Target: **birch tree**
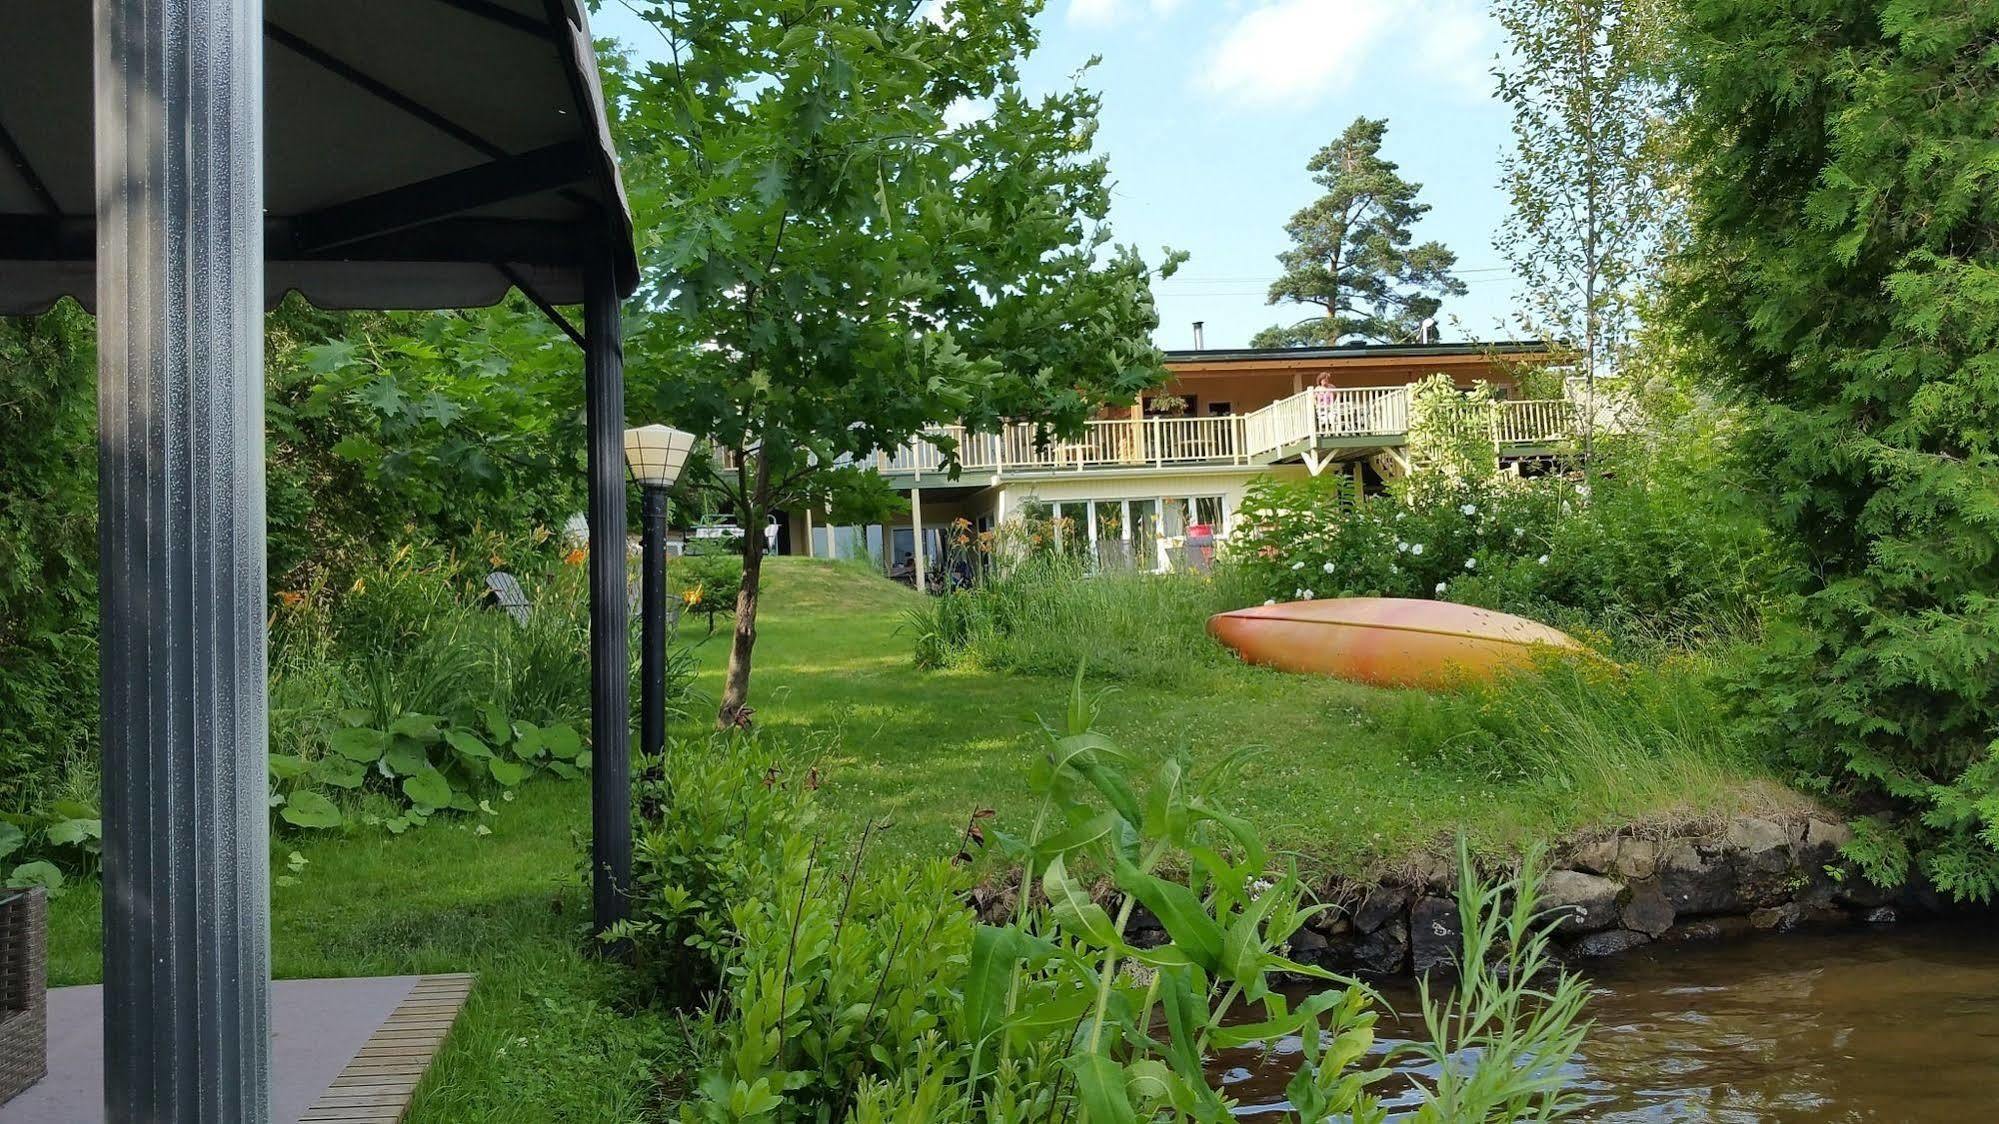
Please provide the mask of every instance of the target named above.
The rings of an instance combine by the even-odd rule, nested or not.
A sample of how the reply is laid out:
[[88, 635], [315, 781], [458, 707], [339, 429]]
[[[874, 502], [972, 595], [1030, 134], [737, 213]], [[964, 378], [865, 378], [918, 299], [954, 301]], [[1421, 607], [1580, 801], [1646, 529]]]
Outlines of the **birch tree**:
[[1512, 208], [1496, 247], [1521, 280], [1526, 306], [1519, 315], [1527, 331], [1559, 339], [1574, 349], [1585, 386], [1583, 447], [1586, 467], [1594, 449], [1599, 376], [1616, 369], [1635, 328], [1635, 304], [1659, 253], [1671, 209], [1663, 139], [1665, 87], [1660, 78], [1662, 0], [1495, 0], [1492, 10], [1506, 36], [1508, 51], [1496, 72], [1499, 96], [1512, 109], [1515, 146], [1503, 161], [1503, 179]]

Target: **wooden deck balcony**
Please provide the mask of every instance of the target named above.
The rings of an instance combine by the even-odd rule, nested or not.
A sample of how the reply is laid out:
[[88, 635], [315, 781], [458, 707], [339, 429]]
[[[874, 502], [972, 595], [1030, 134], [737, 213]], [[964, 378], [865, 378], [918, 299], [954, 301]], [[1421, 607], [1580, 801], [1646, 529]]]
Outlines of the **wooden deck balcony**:
[[[959, 464], [965, 473], [1033, 474], [1110, 469], [1156, 469], [1277, 464], [1312, 450], [1395, 448], [1406, 444], [1409, 415], [1409, 387], [1311, 388], [1246, 414], [1183, 418], [1110, 419], [1089, 422], [1080, 438], [1037, 443], [1035, 426], [1011, 423], [997, 433], [971, 432], [959, 424], [936, 427], [929, 432], [956, 442]], [[1581, 404], [1564, 399], [1500, 401], [1493, 420], [1494, 440], [1503, 452], [1554, 447], [1569, 442], [1581, 426]], [[943, 471], [944, 455], [933, 443], [920, 439], [892, 453], [878, 454], [875, 467], [885, 475], [918, 478]]]

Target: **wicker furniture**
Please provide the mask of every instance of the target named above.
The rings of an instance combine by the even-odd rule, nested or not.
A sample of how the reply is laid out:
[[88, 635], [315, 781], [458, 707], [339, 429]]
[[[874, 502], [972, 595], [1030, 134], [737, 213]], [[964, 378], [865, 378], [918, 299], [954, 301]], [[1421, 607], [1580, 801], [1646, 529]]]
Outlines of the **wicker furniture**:
[[47, 1073], [46, 1020], [46, 893], [40, 888], [0, 894], [0, 1103], [4, 1103], [40, 1080]]

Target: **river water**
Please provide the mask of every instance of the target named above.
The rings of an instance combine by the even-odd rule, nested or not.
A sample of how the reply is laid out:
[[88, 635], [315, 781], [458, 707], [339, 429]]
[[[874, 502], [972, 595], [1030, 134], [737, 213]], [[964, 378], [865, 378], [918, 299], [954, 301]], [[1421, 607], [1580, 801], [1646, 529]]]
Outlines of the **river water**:
[[[1760, 1122], [1999, 1121], [1999, 924], [1937, 924], [1765, 937], [1717, 943], [1655, 946], [1590, 966], [1592, 1028], [1574, 1078], [1592, 1104], [1581, 1119], [1609, 1122], [1749, 1124]], [[1279, 1112], [1288, 1069], [1282, 1044], [1270, 1056], [1240, 1050], [1215, 1062], [1247, 1119]], [[1376, 1029], [1383, 1042], [1421, 1028], [1419, 1018], [1383, 1016]], [[1384, 995], [1399, 1010], [1414, 1010], [1413, 992], [1389, 990]]]

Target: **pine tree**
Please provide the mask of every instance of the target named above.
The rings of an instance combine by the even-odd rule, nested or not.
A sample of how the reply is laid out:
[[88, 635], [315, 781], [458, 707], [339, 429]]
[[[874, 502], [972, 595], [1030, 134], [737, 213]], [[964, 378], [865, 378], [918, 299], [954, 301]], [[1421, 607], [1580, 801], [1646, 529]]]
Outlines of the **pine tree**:
[[1353, 336], [1376, 342], [1401, 342], [1415, 339], [1424, 320], [1435, 316], [1443, 296], [1462, 295], [1466, 287], [1451, 274], [1457, 256], [1435, 240], [1412, 246], [1411, 226], [1431, 209], [1416, 199], [1421, 187], [1400, 177], [1397, 165], [1380, 155], [1388, 121], [1362, 117], [1311, 159], [1307, 167], [1326, 194], [1294, 215], [1285, 228], [1295, 247], [1278, 255], [1285, 272], [1269, 289], [1268, 302], [1317, 305], [1323, 313], [1295, 324], [1275, 326], [1258, 334], [1252, 342], [1259, 347], [1334, 345]]

